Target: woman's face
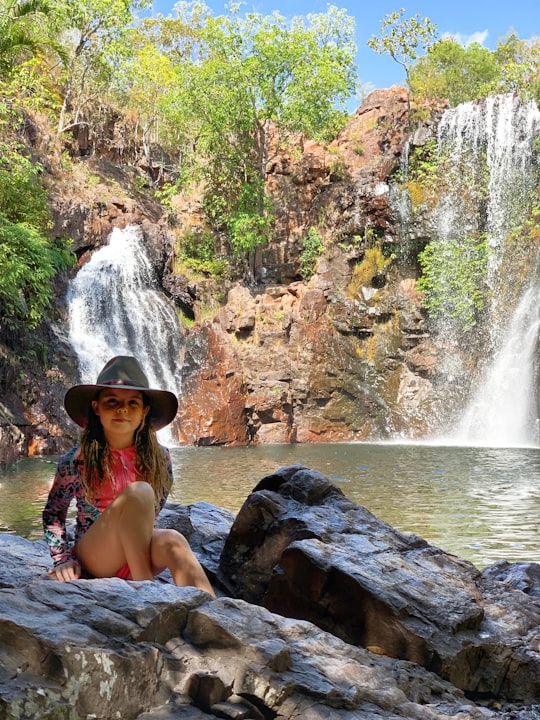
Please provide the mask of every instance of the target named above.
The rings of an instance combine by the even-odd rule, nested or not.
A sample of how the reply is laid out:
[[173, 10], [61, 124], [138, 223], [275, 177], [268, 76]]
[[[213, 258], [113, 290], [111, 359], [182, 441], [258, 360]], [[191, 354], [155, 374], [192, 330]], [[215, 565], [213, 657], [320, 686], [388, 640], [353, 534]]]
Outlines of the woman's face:
[[120, 389], [111, 387], [101, 391], [97, 399], [92, 401], [92, 407], [95, 414], [99, 417], [102, 424], [105, 436], [110, 446], [115, 449], [127, 447], [133, 444], [135, 433], [143, 421], [150, 408], [148, 405], [144, 405], [144, 399], [141, 391], [126, 389]]

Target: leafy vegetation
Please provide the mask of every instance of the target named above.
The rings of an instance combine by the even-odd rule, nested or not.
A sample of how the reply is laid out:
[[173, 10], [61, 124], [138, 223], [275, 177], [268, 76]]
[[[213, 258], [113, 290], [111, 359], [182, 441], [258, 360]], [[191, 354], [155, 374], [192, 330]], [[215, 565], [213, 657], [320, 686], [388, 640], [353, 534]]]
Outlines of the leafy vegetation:
[[314, 275], [317, 260], [324, 250], [324, 244], [321, 237], [316, 228], [311, 227], [302, 241], [302, 251], [300, 257], [300, 272], [303, 279], [308, 280]]
[[68, 244], [60, 242], [53, 245], [36, 230], [29, 225], [12, 223], [4, 216], [0, 214], [0, 297], [3, 313], [4, 332], [20, 326], [30, 329], [35, 328], [52, 302], [52, 280], [59, 270], [68, 268], [72, 260]]
[[182, 240], [180, 244], [180, 250], [177, 257], [177, 268], [185, 267], [202, 274], [215, 278], [219, 278], [224, 276], [228, 269], [228, 262], [224, 259], [220, 259], [216, 257], [214, 246], [214, 238], [211, 232], [206, 231], [201, 233], [193, 232], [186, 235]]
[[354, 24], [346, 12], [330, 6], [327, 13], [310, 15], [308, 19], [298, 17], [288, 21], [277, 12], [268, 17], [255, 13], [240, 14], [239, 6], [233, 5], [230, 14], [214, 17], [203, 3], [180, 2], [177, 6], [178, 20], [154, 21], [142, 26], [143, 34], [150, 32], [154, 42], [173, 64], [176, 74], [176, 89], [163, 106], [174, 100], [183, 134], [189, 138], [191, 144], [183, 159], [205, 183], [205, 211], [213, 229], [226, 234], [233, 254], [250, 259], [258, 246], [266, 242], [272, 227], [272, 207], [266, 194], [265, 181], [269, 166], [279, 152], [302, 133], [312, 138], [328, 140], [342, 127], [346, 118], [345, 102], [356, 88]]
[[429, 47], [425, 56], [419, 59], [411, 70], [410, 77], [411, 88], [417, 97], [446, 97], [453, 106], [463, 102], [474, 100], [498, 93], [519, 92], [526, 96], [540, 100], [540, 40], [536, 39], [526, 42], [519, 39], [514, 32], [499, 42], [494, 52], [476, 43], [464, 47], [453, 38], [440, 39]]
[[483, 308], [486, 293], [484, 285], [487, 268], [488, 252], [485, 236], [456, 240], [452, 239], [442, 243], [428, 244], [418, 257], [424, 274], [418, 281], [418, 289], [425, 294], [425, 304], [430, 316], [434, 319], [445, 317], [456, 322], [458, 329], [466, 331], [474, 327]]
[[[398, 11], [387, 14], [381, 23], [380, 34], [369, 39], [367, 43], [370, 48], [379, 54], [386, 53], [397, 63], [402, 66], [405, 72], [407, 86], [411, 91], [411, 69], [433, 42], [437, 32], [436, 26], [429, 18], [416, 15], [408, 19], [403, 19], [405, 8]], [[410, 92], [408, 98], [408, 113], [410, 119], [411, 111]]]
[[[2, 325], [0, 329], [0, 338], [5, 339], [14, 329], [23, 328], [27, 330], [35, 328], [53, 301], [52, 281], [57, 272], [67, 269], [75, 259], [70, 250], [70, 242], [58, 240], [52, 244], [48, 237], [51, 225], [51, 219], [47, 193], [41, 182], [42, 167], [25, 155], [23, 144], [2, 140], [0, 144], [0, 303], [2, 307]], [[0, 135], [7, 135], [7, 126], [17, 118], [17, 113], [4, 104], [4, 120], [0, 124]]]
[[152, 6], [148, 0], [0, 0], [0, 133], [1, 295], [6, 324], [19, 322], [34, 328], [48, 306], [54, 273], [70, 264], [69, 244], [48, 241], [51, 225], [41, 166], [25, 151], [21, 139], [29, 111], [48, 121], [49, 151], [75, 148], [81, 132], [88, 137], [87, 153], [108, 143], [123, 153], [124, 161], [141, 166], [168, 211], [171, 227], [177, 221], [171, 199], [174, 193], [193, 187], [201, 188], [207, 231], [185, 241], [179, 259], [196, 271], [218, 277], [227, 271], [228, 262], [213, 255], [215, 241], [245, 262], [246, 274], [253, 266], [254, 252], [269, 238], [273, 225], [273, 210], [264, 186], [268, 168], [282, 147], [293, 147], [300, 134], [323, 140], [332, 139], [346, 120], [345, 104], [356, 88], [354, 21], [346, 12], [331, 5], [327, 12], [288, 20], [277, 13], [267, 16], [248, 12], [241, 15], [239, 5], [232, 4], [227, 14], [214, 16], [204, 2], [178, 2], [173, 16], [136, 17]]
[[[437, 27], [429, 18], [418, 15], [404, 19], [405, 8], [386, 15], [381, 22], [380, 33], [369, 39], [367, 45], [376, 52], [387, 54], [404, 69], [406, 82], [411, 96], [417, 99], [438, 97], [448, 99], [452, 106], [465, 102], [501, 93], [518, 92], [540, 103], [540, 39], [536, 37], [523, 41], [513, 30], [499, 41], [494, 52], [477, 43], [464, 46], [453, 37], [437, 38]], [[411, 108], [409, 103], [409, 117]]]

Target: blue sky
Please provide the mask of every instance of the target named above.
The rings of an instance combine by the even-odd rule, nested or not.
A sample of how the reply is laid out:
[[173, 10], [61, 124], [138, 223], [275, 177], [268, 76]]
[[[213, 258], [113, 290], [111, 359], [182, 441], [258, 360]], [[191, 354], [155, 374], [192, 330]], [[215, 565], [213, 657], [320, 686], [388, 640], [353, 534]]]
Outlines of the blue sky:
[[[323, 0], [249, 0], [242, 5], [244, 10], [258, 12], [267, 16], [276, 10], [286, 17], [311, 13], [326, 12], [329, 3], [346, 10], [356, 21], [357, 62], [359, 79], [364, 84], [370, 84], [378, 89], [404, 83], [404, 70], [387, 56], [377, 54], [366, 46], [366, 42], [371, 36], [379, 33], [381, 20], [389, 13], [405, 8], [404, 19], [418, 14], [429, 19], [436, 24], [440, 36], [447, 34], [455, 35], [464, 44], [474, 40], [493, 50], [497, 41], [511, 29], [515, 30], [522, 40], [540, 35], [540, 0], [433, 0], [410, 2], [402, 0], [376, 2], [378, 0], [351, 0], [327, 2]], [[174, 14], [174, 0], [154, 0], [153, 13]], [[216, 16], [225, 12], [227, 3], [220, 0], [205, 0]]]

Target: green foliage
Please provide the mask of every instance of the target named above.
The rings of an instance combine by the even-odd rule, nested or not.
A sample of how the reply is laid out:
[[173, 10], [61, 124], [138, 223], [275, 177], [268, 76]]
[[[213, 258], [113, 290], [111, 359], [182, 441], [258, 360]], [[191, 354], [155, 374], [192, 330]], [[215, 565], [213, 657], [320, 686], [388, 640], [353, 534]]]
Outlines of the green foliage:
[[55, 15], [55, 30], [65, 38], [65, 62], [59, 81], [63, 91], [63, 103], [58, 122], [58, 133], [67, 131], [86, 117], [88, 104], [100, 107], [94, 98], [107, 96], [112, 85], [115, 72], [127, 50], [125, 38], [133, 23], [135, 11], [149, 6], [149, 0], [79, 0], [75, 3], [70, 0], [51, 0]]
[[540, 41], [536, 38], [526, 41], [520, 40], [514, 32], [499, 42], [494, 52], [476, 43], [464, 47], [457, 40], [450, 38], [441, 39], [430, 46], [425, 56], [418, 58], [410, 70], [410, 83], [411, 89], [417, 97], [440, 97], [447, 98], [452, 106], [464, 102], [483, 98], [493, 94], [518, 92], [525, 96], [540, 99]]
[[436, 179], [440, 162], [438, 151], [438, 144], [436, 139], [431, 139], [422, 146], [415, 146], [409, 155], [408, 162], [408, 170], [407, 179], [419, 182], [425, 185], [432, 185]]
[[228, 265], [226, 260], [216, 258], [214, 247], [214, 239], [212, 233], [205, 231], [201, 233], [192, 232], [185, 236], [182, 240], [178, 259], [178, 263], [199, 273], [216, 278], [223, 277], [227, 271]]
[[495, 54], [476, 43], [464, 47], [451, 37], [438, 41], [428, 49], [427, 55], [419, 60], [411, 71], [411, 88], [418, 97], [446, 97], [452, 106], [496, 92], [501, 77]]
[[51, 244], [47, 237], [52, 222], [46, 192], [41, 182], [41, 165], [32, 163], [24, 154], [22, 146], [12, 143], [0, 142], [0, 303], [2, 307], [3, 331], [22, 326], [32, 330], [37, 325], [50, 305], [53, 297], [52, 280], [58, 271], [67, 269], [74, 263], [74, 256], [70, 249], [70, 242], [58, 240]]
[[397, 63], [403, 67], [406, 75], [407, 84], [410, 89], [410, 68], [431, 45], [437, 33], [437, 27], [429, 18], [416, 15], [408, 19], [402, 19], [405, 11], [402, 7], [399, 11], [387, 14], [381, 24], [379, 36], [373, 36], [367, 42], [368, 47], [380, 54], [386, 53]]
[[179, 192], [180, 183], [166, 183], [159, 189], [154, 192], [155, 195], [167, 212], [169, 225], [173, 228], [177, 223], [177, 216], [176, 211], [173, 205], [173, 197]]
[[538, 104], [540, 100], [540, 38], [534, 37], [529, 40], [520, 40], [515, 32], [511, 32], [498, 43], [494, 54], [496, 63], [500, 70], [501, 78], [498, 92], [517, 92], [528, 98], [535, 98]]
[[228, 220], [228, 224], [232, 249], [234, 254], [241, 257], [247, 255], [259, 246], [267, 242], [272, 221], [268, 216], [262, 215], [257, 212], [246, 212], [239, 210], [231, 214]]
[[488, 254], [486, 238], [482, 236], [468, 238], [464, 240], [450, 240], [445, 242], [428, 244], [420, 254], [419, 259], [423, 274], [418, 281], [418, 289], [425, 294], [425, 305], [431, 318], [435, 319], [443, 317], [450, 318], [456, 322], [459, 329], [466, 331], [475, 326], [483, 306], [486, 289], [484, 285], [487, 267]]
[[52, 280], [58, 270], [67, 269], [72, 262], [73, 257], [69, 249], [69, 244], [61, 241], [52, 246], [37, 230], [26, 224], [15, 224], [0, 214], [0, 301], [2, 306], [4, 329], [22, 325], [29, 329], [35, 328], [51, 304], [53, 296], [52, 287]]
[[24, 147], [12, 143], [0, 142], [0, 212], [7, 219], [13, 223], [25, 223], [43, 233], [49, 228], [51, 223], [50, 212], [47, 201], [47, 194], [41, 183], [40, 176], [43, 168], [38, 164], [33, 164], [29, 158], [22, 154]]
[[311, 227], [306, 235], [302, 240], [302, 251], [300, 257], [300, 273], [303, 279], [309, 280], [314, 273], [317, 260], [324, 250], [324, 244], [321, 237], [315, 228]]
[[537, 162], [540, 162], [540, 137], [536, 137], [533, 141], [531, 150]]
[[428, 97], [443, 97], [448, 99], [452, 106], [468, 100], [487, 96], [497, 88], [499, 72], [494, 54], [477, 43], [464, 47], [454, 39], [440, 40], [429, 48], [426, 56], [420, 59], [411, 72], [411, 87], [417, 96]]
[[290, 22], [276, 12], [269, 16], [248, 12], [240, 14], [240, 5], [231, 4], [229, 14], [214, 17], [204, 3], [179, 2], [175, 7], [179, 19], [169, 18], [143, 26], [149, 40], [167, 56], [175, 76], [173, 85], [160, 106], [169, 118], [174, 117], [182, 150], [182, 161], [199, 170], [206, 184], [204, 205], [208, 220], [216, 231], [226, 232], [233, 254], [249, 257], [259, 245], [267, 240], [272, 226], [272, 215], [266, 195], [265, 182], [269, 164], [281, 149], [292, 144], [299, 133], [321, 140], [330, 140], [343, 125], [346, 117], [345, 103], [356, 88], [354, 21], [343, 11], [331, 6], [326, 13], [293, 18]]
[[35, 57], [50, 57], [54, 60], [63, 59], [64, 55], [63, 47], [56, 37], [50, 31], [49, 19], [53, 12], [52, 4], [47, 0], [0, 0], [0, 75], [5, 76], [18, 65]]

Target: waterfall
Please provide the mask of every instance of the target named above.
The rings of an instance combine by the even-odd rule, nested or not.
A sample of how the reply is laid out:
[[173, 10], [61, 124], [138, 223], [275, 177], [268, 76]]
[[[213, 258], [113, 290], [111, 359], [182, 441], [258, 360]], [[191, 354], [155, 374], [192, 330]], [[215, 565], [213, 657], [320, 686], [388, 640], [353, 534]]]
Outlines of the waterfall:
[[70, 284], [67, 296], [69, 311], [69, 334], [70, 342], [78, 358], [81, 382], [92, 384], [107, 361], [115, 355], [131, 355], [137, 357], [149, 380], [150, 386], [171, 391], [178, 395], [181, 387], [180, 360], [182, 332], [174, 306], [157, 289], [157, 282], [143, 242], [142, 232], [138, 226], [130, 226], [122, 230], [114, 228], [109, 237], [108, 244], [93, 253], [89, 261], [83, 265]]
[[454, 440], [462, 444], [499, 447], [533, 445], [538, 444], [537, 409], [536, 399], [537, 367], [536, 359], [540, 326], [539, 288], [532, 282], [523, 295], [513, 316], [500, 350], [486, 373], [456, 430]]
[[[455, 194], [450, 194], [445, 200], [444, 206], [451, 217], [440, 217], [439, 229], [443, 238], [449, 233], [463, 234], [470, 231], [472, 226], [484, 224], [491, 251], [490, 278], [493, 282], [498, 266], [498, 256], [497, 252], [508, 231], [524, 221], [524, 211], [535, 195], [538, 179], [534, 171], [535, 162], [532, 151], [532, 142], [540, 133], [540, 113], [534, 101], [524, 102], [512, 95], [491, 96], [480, 102], [467, 102], [445, 112], [438, 127], [438, 147], [439, 157], [450, 156], [456, 173], [459, 177]], [[470, 197], [463, 197], [464, 184], [474, 179], [487, 171], [487, 197], [485, 211], [480, 209], [477, 217], [470, 218]], [[480, 216], [485, 212], [485, 218]]]
[[[525, 102], [512, 95], [490, 97], [481, 102], [466, 103], [445, 112], [438, 129], [439, 158], [451, 158], [449, 190], [439, 204], [435, 221], [436, 242], [461, 240], [481, 233], [486, 236], [488, 251], [485, 348], [477, 366], [478, 376], [473, 379], [474, 392], [465, 409], [451, 440], [459, 443], [502, 446], [536, 444], [538, 440], [536, 396], [537, 384], [536, 356], [540, 323], [539, 312], [540, 288], [535, 279], [538, 269], [537, 261], [521, 259], [521, 267], [517, 271], [518, 253], [505, 247], [511, 232], [529, 220], [532, 205], [538, 202], [538, 165], [533, 148], [533, 141], [540, 136], [540, 112], [534, 102]], [[463, 345], [463, 337], [453, 329], [451, 321], [444, 319], [439, 326], [440, 337], [451, 345]], [[449, 357], [449, 365], [457, 360]]]

